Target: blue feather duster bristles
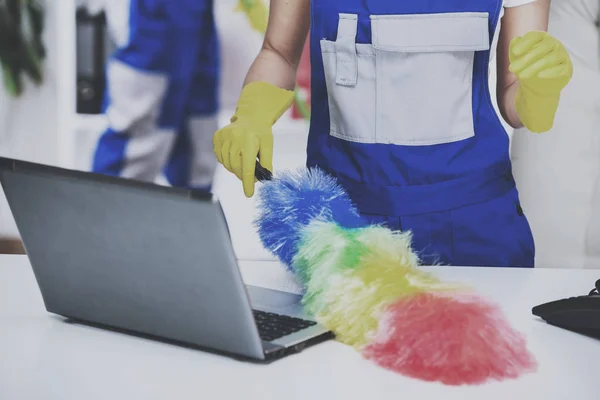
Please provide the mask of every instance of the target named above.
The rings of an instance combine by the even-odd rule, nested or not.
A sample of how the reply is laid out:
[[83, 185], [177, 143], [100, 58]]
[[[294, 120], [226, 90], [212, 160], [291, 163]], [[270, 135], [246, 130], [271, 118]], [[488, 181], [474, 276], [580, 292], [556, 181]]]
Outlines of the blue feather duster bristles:
[[304, 287], [302, 303], [307, 313], [312, 314], [320, 324], [334, 332], [338, 340], [356, 348], [366, 357], [385, 367], [411, 377], [454, 385], [482, 383], [487, 380], [514, 378], [535, 368], [535, 360], [527, 350], [524, 338], [510, 327], [499, 309], [461, 285], [445, 283], [418, 267], [419, 259], [412, 250], [410, 233], [392, 231], [382, 226], [370, 225], [361, 218], [349, 197], [335, 179], [318, 169], [303, 169], [298, 171], [281, 173], [272, 180], [265, 181], [259, 191], [259, 215], [255, 222], [262, 244], [281, 260], [299, 279]]
[[315, 219], [325, 222], [334, 222], [345, 228], [355, 228], [367, 226], [366, 222], [362, 219], [346, 193], [334, 178], [319, 169], [303, 169], [293, 172], [283, 172], [273, 181], [265, 182], [260, 191], [258, 207], [261, 213], [254, 223], [264, 246], [275, 255], [292, 271], [292, 259], [297, 251], [302, 229]]

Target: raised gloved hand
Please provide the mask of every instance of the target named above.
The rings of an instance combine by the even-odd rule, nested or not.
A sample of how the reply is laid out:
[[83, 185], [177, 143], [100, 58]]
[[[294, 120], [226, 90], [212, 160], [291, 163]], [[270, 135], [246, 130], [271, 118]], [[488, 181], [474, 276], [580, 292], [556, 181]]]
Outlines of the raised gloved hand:
[[532, 31], [521, 37], [517, 37], [512, 40], [509, 47], [510, 71], [516, 75], [519, 81], [519, 85], [515, 102], [517, 114], [526, 128], [533, 132], [539, 133], [548, 131], [552, 128], [561, 92], [573, 76], [573, 66], [569, 54], [561, 42], [547, 33], [539, 31]]
[[230, 124], [216, 132], [213, 137], [214, 152], [219, 162], [229, 171], [233, 173], [242, 181], [244, 192], [247, 197], [252, 197], [254, 192], [256, 160], [258, 156], [261, 166], [273, 172], [273, 139], [272, 126], [291, 105], [294, 97], [294, 92], [280, 88], [264, 82], [252, 82], [244, 87], [240, 96], [235, 113]]

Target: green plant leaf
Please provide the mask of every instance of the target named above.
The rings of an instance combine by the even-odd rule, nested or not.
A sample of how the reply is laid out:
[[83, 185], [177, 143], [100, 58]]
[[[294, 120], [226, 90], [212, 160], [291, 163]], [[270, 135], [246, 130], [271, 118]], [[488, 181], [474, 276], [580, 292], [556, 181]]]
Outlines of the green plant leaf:
[[11, 68], [3, 64], [2, 69], [4, 86], [11, 97], [19, 97], [22, 93], [22, 88], [19, 84], [18, 78], [14, 74]]

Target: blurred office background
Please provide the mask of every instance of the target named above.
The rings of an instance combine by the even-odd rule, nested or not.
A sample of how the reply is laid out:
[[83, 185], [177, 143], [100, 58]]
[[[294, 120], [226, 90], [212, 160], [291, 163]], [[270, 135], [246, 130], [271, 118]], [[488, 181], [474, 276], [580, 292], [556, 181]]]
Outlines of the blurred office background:
[[[39, 87], [27, 81], [22, 96], [12, 97], [0, 85], [0, 155], [70, 168], [89, 170], [95, 145], [107, 122], [99, 110], [103, 88], [103, 65], [113, 48], [100, 7], [105, 0], [41, 0], [44, 10], [44, 25], [43, 40], [47, 54], [43, 64], [44, 82]], [[571, 105], [561, 106], [557, 129], [520, 146], [516, 150], [520, 159], [527, 159], [529, 153], [540, 153], [530, 149], [536, 146], [546, 152], [561, 151], [559, 136], [568, 142], [570, 137], [569, 126], [574, 121], [568, 115], [581, 108], [577, 102], [582, 90], [588, 92], [584, 109], [575, 118], [589, 121], [580, 128], [600, 130], [600, 88], [597, 84], [600, 79], [600, 53], [598, 25], [598, 0], [554, 0], [549, 31], [565, 42], [574, 59], [576, 75], [585, 69], [585, 80], [590, 86], [582, 88], [582, 80], [576, 81], [566, 96]], [[579, 215], [576, 226], [564, 226], [563, 220], [556, 221], [551, 229], [564, 229], [566, 235], [579, 235], [582, 239], [555, 258], [565, 238], [557, 232], [552, 236], [542, 217], [535, 215], [532, 225], [534, 236], [541, 236], [544, 266], [553, 267], [562, 266], [575, 268], [600, 266], [586, 261], [584, 256], [600, 237], [591, 225], [581, 226], [596, 217], [600, 232], [600, 218], [593, 215], [593, 208], [600, 210], [600, 195], [593, 196], [592, 183], [600, 173], [600, 147], [597, 140], [586, 139], [588, 164], [579, 194], [561, 200], [560, 210], [544, 208], [545, 213], [573, 213]], [[220, 124], [225, 125], [233, 112], [244, 77], [262, 42], [262, 35], [252, 30], [244, 14], [233, 12], [237, 0], [215, 0], [216, 21], [220, 42], [222, 71], [220, 93], [221, 106]], [[270, 255], [264, 251], [252, 229], [254, 201], [244, 198], [239, 181], [226, 172], [218, 168], [214, 189], [222, 202], [231, 226], [234, 244], [238, 257], [248, 259], [271, 259]], [[275, 169], [294, 168], [303, 165], [308, 123], [294, 111], [289, 111], [275, 127]], [[0, 188], [0, 252], [20, 252], [18, 231]], [[554, 192], [543, 189], [537, 190], [535, 181], [525, 173], [517, 171], [517, 181], [534, 192], [550, 196]], [[578, 190], [566, 184], [573, 179], [559, 173], [553, 186], [558, 193], [562, 184], [570, 190]], [[542, 200], [527, 193], [526, 208], [534, 208]], [[490, 87], [495, 100], [495, 64], [491, 63]], [[568, 163], [581, 156], [574, 150], [560, 162]], [[578, 214], [577, 207], [587, 206], [585, 212]], [[522, 162], [518, 168], [530, 169], [530, 165]], [[530, 132], [515, 132], [516, 135], [531, 136]], [[575, 33], [564, 26], [579, 27]], [[508, 133], [513, 137], [513, 130], [505, 124]], [[545, 158], [537, 164], [550, 162]], [[560, 260], [557, 266], [551, 259]], [[570, 259], [571, 265], [562, 265]], [[594, 150], [597, 157], [592, 161]]]
[[[40, 0], [44, 10], [44, 25], [43, 40], [47, 55], [43, 62], [44, 83], [38, 86], [26, 79], [23, 94], [18, 97], [11, 96], [0, 84], [0, 155], [52, 165], [89, 171], [97, 140], [106, 126], [105, 116], [100, 113], [104, 84], [104, 64], [114, 47], [102, 8], [105, 0]], [[233, 11], [238, 2], [234, 0], [219, 0], [214, 2], [215, 14], [221, 49], [220, 120], [224, 126], [232, 115], [246, 73], [262, 43], [262, 35], [252, 29], [245, 14]], [[252, 212], [253, 203], [244, 198], [239, 185], [230, 175], [219, 169], [214, 189], [221, 196], [225, 209], [240, 211], [228, 218], [240, 221], [233, 224], [233, 235], [237, 238], [242, 236], [254, 239], [252, 233], [245, 230], [249, 223], [248, 211]], [[286, 136], [286, 140], [278, 141], [284, 153], [292, 152], [292, 157], [283, 157], [293, 166], [302, 164], [302, 149], [306, 140], [307, 123], [290, 110], [276, 126], [277, 136]], [[0, 252], [22, 252], [17, 228], [0, 187]], [[256, 239], [239, 250], [242, 256], [256, 252], [258, 257], [269, 257], [256, 248], [258, 243]], [[159, 178], [157, 183], [167, 184]]]

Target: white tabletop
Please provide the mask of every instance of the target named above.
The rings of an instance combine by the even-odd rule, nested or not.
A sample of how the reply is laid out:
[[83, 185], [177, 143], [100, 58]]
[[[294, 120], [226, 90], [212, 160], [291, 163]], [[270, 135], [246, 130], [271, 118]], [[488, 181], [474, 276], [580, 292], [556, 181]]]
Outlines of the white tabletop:
[[[376, 367], [353, 350], [335, 341], [330, 341], [268, 365], [255, 365], [195, 350], [69, 323], [46, 312], [27, 258], [20, 256], [0, 256], [0, 399], [15, 400], [174, 399], [365, 399], [373, 397], [379, 399], [537, 399], [543, 400], [590, 399], [597, 397], [598, 365], [600, 358], [600, 341], [546, 325], [531, 316], [531, 307], [539, 303], [589, 292], [600, 275], [600, 271], [580, 270], [532, 270], [473, 268], [433, 268], [442, 278], [472, 284], [484, 294], [501, 305], [516, 328], [527, 334], [531, 349], [540, 364], [538, 372], [516, 380], [471, 387], [452, 387], [410, 379]], [[240, 262], [246, 282], [270, 287], [296, 289], [293, 279], [275, 262]]]

